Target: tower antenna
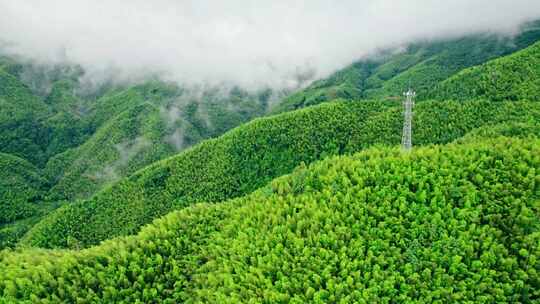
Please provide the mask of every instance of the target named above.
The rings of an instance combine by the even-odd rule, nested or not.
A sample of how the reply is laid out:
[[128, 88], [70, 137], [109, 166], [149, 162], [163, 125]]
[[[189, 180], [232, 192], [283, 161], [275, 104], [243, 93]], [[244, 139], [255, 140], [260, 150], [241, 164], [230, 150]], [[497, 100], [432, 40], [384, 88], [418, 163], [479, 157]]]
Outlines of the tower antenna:
[[403, 103], [404, 109], [404, 121], [402, 139], [402, 149], [405, 151], [410, 151], [412, 148], [412, 122], [414, 102], [414, 97], [416, 96], [416, 92], [415, 92], [409, 87], [408, 91], [403, 94], [406, 98]]

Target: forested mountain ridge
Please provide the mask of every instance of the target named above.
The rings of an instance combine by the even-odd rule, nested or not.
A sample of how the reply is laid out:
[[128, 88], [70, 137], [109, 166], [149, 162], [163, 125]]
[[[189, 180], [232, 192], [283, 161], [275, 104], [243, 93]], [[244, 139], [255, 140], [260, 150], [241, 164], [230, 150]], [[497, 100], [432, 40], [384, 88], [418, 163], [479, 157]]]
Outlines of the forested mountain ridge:
[[49, 110], [47, 106], [37, 98], [17, 79], [0, 67], [0, 136], [2, 143], [0, 152], [9, 153], [29, 160], [38, 164], [43, 164], [46, 160], [45, 152], [43, 148], [46, 138], [46, 134], [40, 126], [43, 119], [48, 114]]
[[264, 115], [268, 96], [262, 95], [257, 96], [249, 95], [240, 91], [229, 93], [207, 91], [197, 99], [189, 96], [190, 92], [172, 85], [155, 82], [135, 87], [110, 96], [106, 96], [96, 102], [95, 113], [89, 118], [92, 122], [101, 126], [87, 141], [78, 147], [58, 155], [51, 159], [47, 165], [47, 173], [57, 181], [49, 194], [55, 198], [87, 198], [105, 185], [126, 176], [151, 163], [177, 153], [204, 139], [216, 136], [254, 117]]
[[[82, 86], [85, 72], [77, 66], [45, 67], [0, 56], [0, 217], [0, 303], [382, 303], [399, 302], [534, 303], [539, 300], [540, 186], [540, 22], [528, 24], [513, 38], [482, 34], [444, 40], [414, 42], [402, 50], [390, 50], [360, 61], [278, 102], [283, 93], [270, 90], [246, 91], [236, 87], [189, 88], [154, 79], [131, 85], [108, 83], [89, 89]], [[413, 151], [399, 149], [403, 125], [401, 92], [410, 85], [418, 92], [413, 119]]]
[[[102, 200], [108, 195], [102, 194], [89, 200], [95, 193], [112, 185], [148, 165], [173, 155], [206, 138], [214, 137], [254, 117], [264, 115], [275, 101], [275, 93], [267, 89], [254, 94], [235, 89], [224, 92], [219, 89], [192, 90], [158, 80], [128, 87], [105, 87], [84, 93], [78, 82], [84, 71], [73, 67], [59, 67], [54, 70], [21, 64], [4, 58], [0, 65], [6, 79], [4, 98], [10, 100], [13, 106], [19, 98], [30, 104], [22, 109], [12, 109], [24, 112], [18, 116], [9, 114], [7, 122], [23, 117], [13, 132], [5, 132], [14, 140], [8, 149], [16, 148], [14, 154], [37, 156], [38, 173], [47, 181], [40, 199], [46, 201], [45, 208], [36, 214], [45, 214], [54, 206], [78, 199], [83, 199], [73, 206]], [[509, 38], [481, 35], [452, 40], [411, 44], [405, 53], [389, 54], [372, 61], [362, 61], [286, 99], [275, 109], [279, 109], [300, 94], [311, 94], [313, 86], [325, 83], [364, 90], [362, 94], [343, 95], [343, 100], [351, 100], [358, 96], [375, 96], [384, 99], [380, 93], [391, 87], [404, 75], [423, 83], [433, 75], [429, 70], [437, 64], [444, 67], [444, 71], [454, 71], [458, 67], [521, 48], [534, 42], [540, 31], [533, 23], [512, 40], [514, 44], [509, 46]], [[532, 101], [536, 98], [530, 84], [538, 79], [533, 61], [538, 59], [538, 48], [536, 44], [506, 57], [497, 58], [471, 70], [481, 76], [503, 67], [519, 71], [525, 70], [519, 64], [530, 62], [527, 77], [506, 78], [501, 82], [503, 86], [513, 84], [516, 91], [528, 87]], [[170, 210], [186, 204], [184, 200], [177, 197], [173, 201], [144, 205], [148, 210], [141, 209], [130, 225], [120, 222], [117, 226], [93, 240], [86, 239], [93, 231], [70, 237], [73, 244], [85, 246], [118, 234], [134, 233], [141, 225]], [[206, 193], [226, 193], [225, 189], [237, 189], [223, 196], [180, 195], [197, 201], [202, 199], [221, 200], [252, 191], [269, 179], [290, 172], [299, 162], [288, 163], [294, 158], [284, 155], [279, 159], [267, 162], [277, 169], [240, 180], [216, 192], [200, 189]], [[377, 109], [379, 122], [372, 122], [393, 130], [392, 144], [399, 143], [399, 109], [395, 105], [389, 116], [385, 108], [396, 101], [391, 100], [367, 110], [366, 115]], [[486, 95], [472, 94], [466, 96], [450, 93], [443, 96], [439, 93], [451, 80], [471, 73], [466, 69], [437, 85], [428, 93], [419, 92], [420, 99], [431, 97], [439, 100], [490, 97]], [[310, 162], [330, 154], [343, 153], [342, 147], [329, 142], [322, 150], [306, 152], [302, 160]], [[59, 238], [55, 241], [34, 239], [34, 233], [25, 238], [25, 243], [46, 246], [67, 246], [64, 232], [56, 232]], [[37, 220], [8, 223], [0, 231], [14, 231], [10, 226], [17, 226], [17, 236], [4, 237], [11, 240], [19, 239]], [[456, 137], [441, 129], [431, 138], [443, 144]], [[367, 89], [355, 83], [350, 76], [367, 77], [366, 83], [376, 84]], [[376, 66], [375, 72], [358, 76], [359, 66]], [[345, 136], [351, 136], [344, 124], [340, 129], [329, 128]], [[145, 194], [133, 200], [134, 204], [146, 203], [149, 197]], [[347, 123], [355, 124], [354, 119], [361, 120], [368, 116], [355, 116], [355, 110]], [[48, 226], [56, 215], [51, 215], [36, 231]], [[120, 197], [130, 197], [141, 191], [133, 189], [133, 193], [126, 193]], [[368, 131], [374, 144], [379, 135]], [[79, 219], [75, 217], [70, 220], [73, 226]], [[417, 69], [429, 63], [430, 69]], [[251, 168], [242, 163], [243, 172]], [[30, 135], [15, 136], [19, 131]], [[467, 82], [474, 88], [476, 80]], [[74, 228], [73, 234], [82, 233]], [[493, 87], [492, 93], [501, 88]], [[328, 92], [324, 84], [322, 92]], [[452, 58], [456, 61], [448, 66]], [[232, 173], [235, 177], [244, 175]], [[240, 154], [239, 159], [247, 157]], [[422, 128], [415, 132], [424, 132]]]
[[[43, 181], [39, 197], [28, 203], [17, 201], [17, 204], [31, 206], [33, 211], [27, 221], [23, 216], [0, 224], [0, 249], [18, 239], [43, 215], [66, 200], [72, 200], [89, 197], [104, 187], [145, 166], [174, 154], [206, 138], [217, 136], [247, 120], [265, 113], [273, 97], [272, 92], [264, 91], [249, 93], [240, 89], [204, 88], [190, 91], [175, 84], [158, 81], [151, 81], [127, 87], [119, 86], [101, 87], [86, 93], [80, 81], [84, 71], [71, 66], [45, 67], [7, 57], [0, 57], [0, 138], [2, 143], [0, 151], [28, 160], [36, 167], [35, 171]], [[3, 195], [0, 199], [7, 212], [16, 212], [9, 207], [16, 205], [12, 198]], [[0, 193], [7, 193], [8, 189], [0, 189]]]
[[33, 249], [20, 252], [0, 252], [0, 291], [6, 301], [88, 302], [200, 302], [215, 303], [254, 301], [301, 303], [308, 302], [364, 303], [394, 299], [413, 301], [527, 302], [540, 296], [534, 286], [538, 283], [536, 251], [540, 223], [534, 215], [534, 203], [538, 198], [538, 183], [534, 168], [539, 168], [540, 142], [533, 138], [521, 140], [498, 136], [488, 140], [475, 139], [471, 142], [415, 149], [414, 154], [403, 154], [396, 148], [374, 148], [352, 156], [332, 157], [308, 167], [302, 167], [245, 197], [219, 204], [198, 204], [170, 214], [146, 227], [136, 236], [119, 238], [83, 251], [52, 251]]
[[430, 98], [437, 99], [446, 99], [465, 100], [473, 98], [480, 98], [495, 101], [520, 100], [540, 101], [540, 57], [540, 42], [538, 42], [523, 50], [502, 58], [495, 59], [479, 66], [473, 67], [462, 71], [435, 86], [433, 90], [427, 94]]
[[[264, 115], [271, 95], [265, 91], [253, 94], [237, 89], [222, 93], [219, 88], [202, 89], [198, 92], [192, 92], [174, 84], [152, 81], [126, 88], [113, 88], [91, 97], [78, 95], [77, 75], [73, 76], [71, 70], [49, 71], [43, 72], [35, 67], [4, 60], [3, 68], [11, 72], [0, 71], [4, 78], [1, 84], [7, 104], [2, 109], [5, 137], [5, 152], [14, 154], [29, 160], [40, 167], [45, 167], [52, 184], [61, 183], [52, 193], [53, 198], [68, 198], [87, 197], [104, 185], [155, 161], [178, 152], [203, 139], [216, 136], [256, 116]], [[154, 151], [147, 151], [148, 146], [153, 146]], [[33, 84], [26, 78], [37, 79]], [[138, 129], [136, 122], [140, 121]]]
[[429, 99], [434, 89], [438, 83], [463, 70], [512, 53], [527, 47], [540, 40], [540, 21], [525, 24], [518, 35], [511, 37], [504, 37], [492, 34], [480, 34], [446, 40], [416, 42], [408, 45], [402, 50], [387, 50], [376, 56], [370, 56], [351, 65], [325, 79], [317, 81], [305, 89], [284, 99], [281, 104], [274, 109], [275, 113], [292, 110], [340, 98], [357, 100], [362, 99], [400, 98], [400, 93], [410, 86], [417, 91], [419, 99]]
[[42, 178], [38, 169], [34, 166], [25, 160], [9, 154], [0, 153], [0, 195], [2, 208], [0, 212], [0, 225], [14, 221], [23, 218], [27, 217], [33, 214], [35, 208], [31, 202], [36, 202], [41, 200], [46, 186], [46, 181]]
[[44, 216], [62, 204], [58, 202], [47, 202], [44, 200], [48, 187], [48, 182], [43, 176], [41, 170], [23, 159], [9, 154], [0, 153], [0, 206], [2, 206], [0, 213], [0, 248], [14, 247], [29, 229]]
[[[65, 206], [47, 217], [27, 234], [22, 242], [27, 245], [53, 248], [58, 247], [86, 247], [115, 236], [135, 233], [141, 226], [166, 213], [202, 201], [218, 202], [250, 193], [273, 178], [286, 174], [303, 162], [308, 163], [331, 155], [353, 153], [374, 145], [398, 145], [401, 138], [402, 116], [401, 107], [393, 102], [364, 101], [360, 102], [341, 101], [257, 120], [235, 129], [216, 139], [204, 142], [184, 152], [142, 170], [87, 200]], [[416, 108], [414, 141], [416, 145], [449, 143], [475, 128], [508, 122], [534, 123], [540, 120], [540, 103], [520, 102], [493, 103], [488, 101], [464, 102], [442, 102], [433, 101], [419, 103]]]

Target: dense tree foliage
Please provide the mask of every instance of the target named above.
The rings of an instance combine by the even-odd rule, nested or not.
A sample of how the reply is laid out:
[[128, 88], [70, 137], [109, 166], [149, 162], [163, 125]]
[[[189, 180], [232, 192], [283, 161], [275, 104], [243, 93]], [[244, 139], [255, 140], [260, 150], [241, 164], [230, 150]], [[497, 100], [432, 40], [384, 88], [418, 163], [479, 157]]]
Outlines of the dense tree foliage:
[[492, 126], [486, 126], [478, 128], [468, 133], [464, 136], [460, 138], [455, 141], [457, 143], [462, 143], [473, 142], [477, 140], [482, 140], [486, 138], [493, 138], [498, 136], [502, 136], [525, 139], [531, 137], [540, 137], [540, 121], [530, 121], [526, 123], [518, 122], [504, 123]]
[[30, 216], [35, 212], [35, 206], [31, 202], [39, 201], [41, 195], [43, 195], [43, 191], [46, 185], [46, 181], [41, 177], [37, 168], [28, 162], [18, 157], [7, 154], [0, 153], [0, 225], [12, 222], [16, 220]]
[[243, 302], [288, 303], [460, 302], [481, 303], [508, 302], [534, 302], [540, 298], [538, 286], [540, 220], [537, 215], [540, 183], [537, 172], [540, 167], [540, 141], [536, 139], [521, 140], [501, 137], [495, 139], [415, 149], [411, 154], [401, 154], [398, 148], [374, 148], [352, 156], [331, 158], [307, 167], [301, 166], [290, 175], [278, 179], [248, 196], [219, 204], [199, 204], [173, 213], [144, 228], [138, 235], [108, 241], [99, 246], [81, 251], [32, 250], [0, 252], [0, 294], [8, 302], [22, 301], [50, 303], [179, 303], [239, 303]]
[[495, 101], [522, 100], [540, 101], [540, 41], [530, 47], [505, 57], [499, 58], [479, 66], [464, 70], [452, 77], [442, 82], [436, 86], [429, 96], [433, 98], [467, 100], [473, 98], [484, 98]]
[[[53, 184], [60, 182], [59, 191], [53, 190], [54, 197], [69, 198], [87, 195], [102, 187], [105, 181], [97, 182], [98, 186], [92, 187], [91, 177], [102, 174], [109, 168], [118, 166], [118, 162], [125, 163], [115, 173], [121, 177], [154, 161], [176, 153], [206, 138], [218, 136], [230, 129], [254, 117], [263, 115], [267, 111], [272, 92], [265, 90], [249, 93], [239, 88], [206, 87], [202, 88], [183, 88], [175, 84], [152, 80], [126, 87], [121, 85], [90, 89], [81, 80], [85, 72], [76, 66], [43, 66], [16, 58], [0, 56], [0, 138], [3, 144], [0, 151], [19, 156], [40, 167], [47, 163], [47, 173]], [[120, 146], [131, 145], [136, 138], [146, 141], [160, 151], [141, 151], [134, 161], [121, 159]], [[132, 120], [134, 126], [125, 126]], [[79, 184], [88, 185], [88, 190]], [[103, 139], [107, 133], [111, 138]], [[98, 153], [97, 145], [103, 150]]]
[[43, 119], [48, 114], [49, 110], [45, 103], [37, 98], [19, 81], [14, 76], [4, 71], [0, 66], [0, 152], [12, 154], [31, 161], [37, 164], [43, 164], [46, 160], [45, 150], [47, 133], [43, 126]]
[[69, 148], [80, 144], [88, 134], [87, 126], [78, 113], [80, 107], [84, 107], [83, 101], [74, 94], [76, 87], [76, 78], [81, 72], [70, 67], [60, 66], [54, 68], [22, 63], [15, 59], [0, 56], [0, 100], [4, 99], [5, 103], [0, 109], [0, 118], [1, 132], [5, 133], [7, 138], [3, 139], [2, 151], [17, 155], [39, 166], [44, 165], [48, 158]]
[[[71, 241], [78, 246], [89, 246], [115, 236], [135, 233], [141, 226], [166, 213], [202, 201], [221, 201], [250, 193], [278, 176], [289, 173], [302, 162], [309, 163], [330, 155], [356, 152], [376, 144], [391, 145], [399, 144], [401, 137], [402, 118], [401, 107], [391, 102], [336, 102], [273, 117], [256, 120], [234, 130], [215, 140], [207, 141], [174, 157], [157, 163], [106, 189], [90, 199], [69, 205], [53, 213], [33, 228], [23, 240], [23, 244], [46, 247], [69, 247]], [[540, 121], [540, 103], [495, 103], [479, 101], [475, 102], [419, 102], [416, 107], [414, 144], [447, 143], [460, 137], [474, 128], [504, 122], [517, 122]]]
[[[164, 159], [205, 139], [218, 136], [230, 129], [251, 119], [265, 114], [282, 94], [271, 90], [249, 93], [237, 88], [225, 91], [221, 88], [183, 88], [173, 84], [152, 80], [134, 86], [116, 85], [109, 83], [89, 87], [81, 82], [86, 72], [79, 67], [66, 65], [48, 66], [31, 63], [15, 58], [0, 56], [0, 151], [21, 157], [40, 167], [44, 167], [43, 174], [49, 189], [43, 197], [53, 207], [60, 200], [86, 199], [117, 181], [158, 160]], [[337, 98], [352, 100], [373, 97], [384, 99], [399, 93], [408, 81], [418, 90], [420, 99], [428, 97], [425, 90], [462, 69], [526, 47], [538, 40], [540, 33], [538, 23], [530, 23], [514, 38], [503, 38], [485, 34], [444, 41], [429, 41], [413, 43], [402, 52], [385, 51], [377, 56], [358, 62], [326, 79], [317, 82], [287, 99], [274, 110], [277, 112], [319, 103]], [[536, 71], [531, 64], [525, 73], [520, 72], [529, 55], [538, 57], [534, 51], [523, 51], [519, 64], [506, 64], [500, 69], [476, 69], [474, 75], [467, 83], [472, 84], [495, 70], [499, 73], [512, 72], [515, 77], [507, 77], [487, 94], [467, 94], [498, 99], [536, 98]], [[271, 178], [290, 171], [296, 161], [281, 165], [266, 179], [257, 177], [232, 195], [225, 195], [224, 199], [243, 194]], [[510, 95], [500, 95], [509, 79], [515, 84]], [[460, 99], [455, 93], [446, 93], [436, 97]], [[457, 75], [438, 87], [447, 89]], [[341, 149], [327, 146], [324, 155]], [[380, 119], [393, 117], [396, 112], [381, 114]], [[444, 137], [439, 142], [447, 142], [447, 134], [438, 134]], [[318, 159], [323, 153], [307, 158]], [[526, 76], [528, 80], [518, 80]]]
[[[397, 302], [534, 303], [540, 301], [540, 177], [540, 41], [540, 21], [526, 26], [516, 38], [477, 35], [446, 41], [415, 42], [400, 52], [388, 51], [355, 64], [290, 96], [273, 111], [280, 112], [331, 101], [323, 105], [252, 121], [233, 130], [229, 130], [272, 109], [273, 90], [248, 93], [239, 88], [189, 88], [153, 80], [127, 87], [109, 84], [86, 91], [79, 81], [85, 72], [74, 66], [41, 67], [0, 56], [0, 248], [19, 247], [0, 251], [0, 303], [392, 303]], [[401, 139], [402, 109], [397, 94], [410, 84], [420, 93], [415, 110], [413, 141], [419, 148], [404, 154], [396, 147]]]
[[86, 141], [82, 145], [51, 158], [47, 164], [45, 172], [54, 185], [49, 192], [49, 199], [58, 199], [88, 197], [109, 183], [151, 163], [175, 153], [175, 149], [165, 141], [165, 123], [160, 119], [159, 109], [151, 104], [143, 104], [126, 110], [119, 115], [111, 119], [100, 128]]
[[[47, 201], [29, 202], [22, 201], [17, 203], [15, 209], [22, 218], [2, 224], [0, 224], [0, 249], [11, 248], [16, 247], [20, 240], [29, 230], [45, 216], [49, 214], [54, 210], [67, 203], [66, 201], [50, 202]], [[20, 212], [22, 210], [25, 212]]]
[[[417, 42], [410, 45], [403, 51], [392, 50], [384, 52], [377, 57], [369, 57], [335, 73], [326, 79], [317, 81], [307, 88], [296, 93], [285, 99], [274, 111], [281, 112], [292, 110], [340, 98], [349, 99], [368, 99], [401, 98], [400, 94], [410, 86], [417, 90], [419, 99], [428, 99], [433, 87], [464, 69], [484, 63], [489, 60], [500, 57], [530, 46], [540, 39], [540, 20], [524, 26], [519, 34], [514, 37], [501, 37], [497, 35], [476, 35], [449, 40]], [[443, 99], [452, 98], [451, 94]]]
[[[0, 55], [0, 150], [27, 160], [39, 168], [38, 172], [45, 179], [39, 199], [48, 208], [35, 210], [35, 202], [16, 201], [21, 210], [29, 206], [34, 211], [23, 213], [30, 218], [17, 217], [18, 222], [2, 228], [0, 235], [0, 249], [6, 243], [12, 244], [15, 234], [19, 237], [37, 221], [36, 217], [67, 199], [87, 198], [108, 185], [156, 161], [174, 154], [206, 138], [217, 136], [253, 117], [263, 115], [269, 106], [270, 93], [266, 90], [256, 93], [249, 93], [237, 88], [226, 90], [215, 88], [186, 89], [173, 84], [150, 80], [130, 87], [114, 86], [88, 90], [80, 81], [84, 73], [80, 68], [69, 66], [43, 66]], [[15, 203], [9, 196], [0, 196], [0, 200]]]
[[85, 142], [94, 131], [96, 127], [89, 123], [85, 116], [89, 101], [83, 99], [75, 94], [77, 88], [77, 84], [74, 80], [68, 79], [61, 79], [51, 84], [50, 92], [44, 97], [44, 102], [51, 108], [53, 112], [44, 123], [48, 131], [49, 135], [47, 142], [46, 153], [48, 159], [71, 148], [75, 147]]
[[[9, 246], [13, 246], [28, 230], [37, 221], [36, 216], [40, 215], [49, 206], [40, 201], [45, 192], [46, 182], [42, 177], [38, 169], [28, 162], [18, 157], [8, 154], [0, 153], [0, 249]], [[25, 220], [30, 218], [33, 220]]]
[[108, 184], [156, 161], [174, 154], [204, 139], [216, 136], [256, 116], [262, 115], [265, 111], [265, 100], [253, 95], [240, 95], [232, 93], [223, 97], [224, 93], [206, 91], [202, 97], [191, 97], [193, 93], [174, 85], [157, 82], [149, 82], [132, 88], [108, 94], [93, 104], [88, 119], [97, 130], [82, 145], [55, 156], [49, 160], [46, 169], [47, 176], [53, 181], [54, 185], [50, 192], [50, 197], [55, 199], [78, 198], [88, 197]]

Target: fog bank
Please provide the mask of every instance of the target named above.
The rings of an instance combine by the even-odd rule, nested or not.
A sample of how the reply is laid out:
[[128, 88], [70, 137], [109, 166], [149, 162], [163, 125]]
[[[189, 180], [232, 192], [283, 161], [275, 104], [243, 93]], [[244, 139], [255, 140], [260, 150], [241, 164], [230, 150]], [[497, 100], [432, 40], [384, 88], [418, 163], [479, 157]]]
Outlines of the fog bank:
[[401, 45], [412, 40], [442, 38], [487, 31], [510, 35], [516, 31], [521, 23], [540, 17], [540, 0], [454, 0], [450, 1], [420, 0], [397, 1], [393, 0], [312, 0], [308, 1], [292, 0], [253, 1], [245, 0], [214, 1], [204, 0], [191, 1], [179, 0], [128, 1], [112, 0], [0, 0], [0, 45], [4, 53], [13, 54], [42, 63], [62, 63], [79, 64], [95, 79], [110, 77], [126, 80], [155, 75], [184, 84], [233, 84], [248, 88], [272, 87], [277, 88], [295, 87], [299, 79], [323, 77], [378, 49]]

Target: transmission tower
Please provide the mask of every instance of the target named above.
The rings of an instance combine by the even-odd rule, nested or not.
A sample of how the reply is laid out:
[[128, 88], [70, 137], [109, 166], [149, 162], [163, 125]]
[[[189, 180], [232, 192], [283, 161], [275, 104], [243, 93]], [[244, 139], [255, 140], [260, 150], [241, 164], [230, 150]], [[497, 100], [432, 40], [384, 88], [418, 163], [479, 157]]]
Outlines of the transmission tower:
[[417, 94], [409, 88], [409, 90], [403, 94], [407, 97], [403, 103], [404, 109], [404, 121], [402, 139], [402, 149], [405, 151], [410, 151], [412, 147], [412, 121], [414, 102], [414, 98]]

